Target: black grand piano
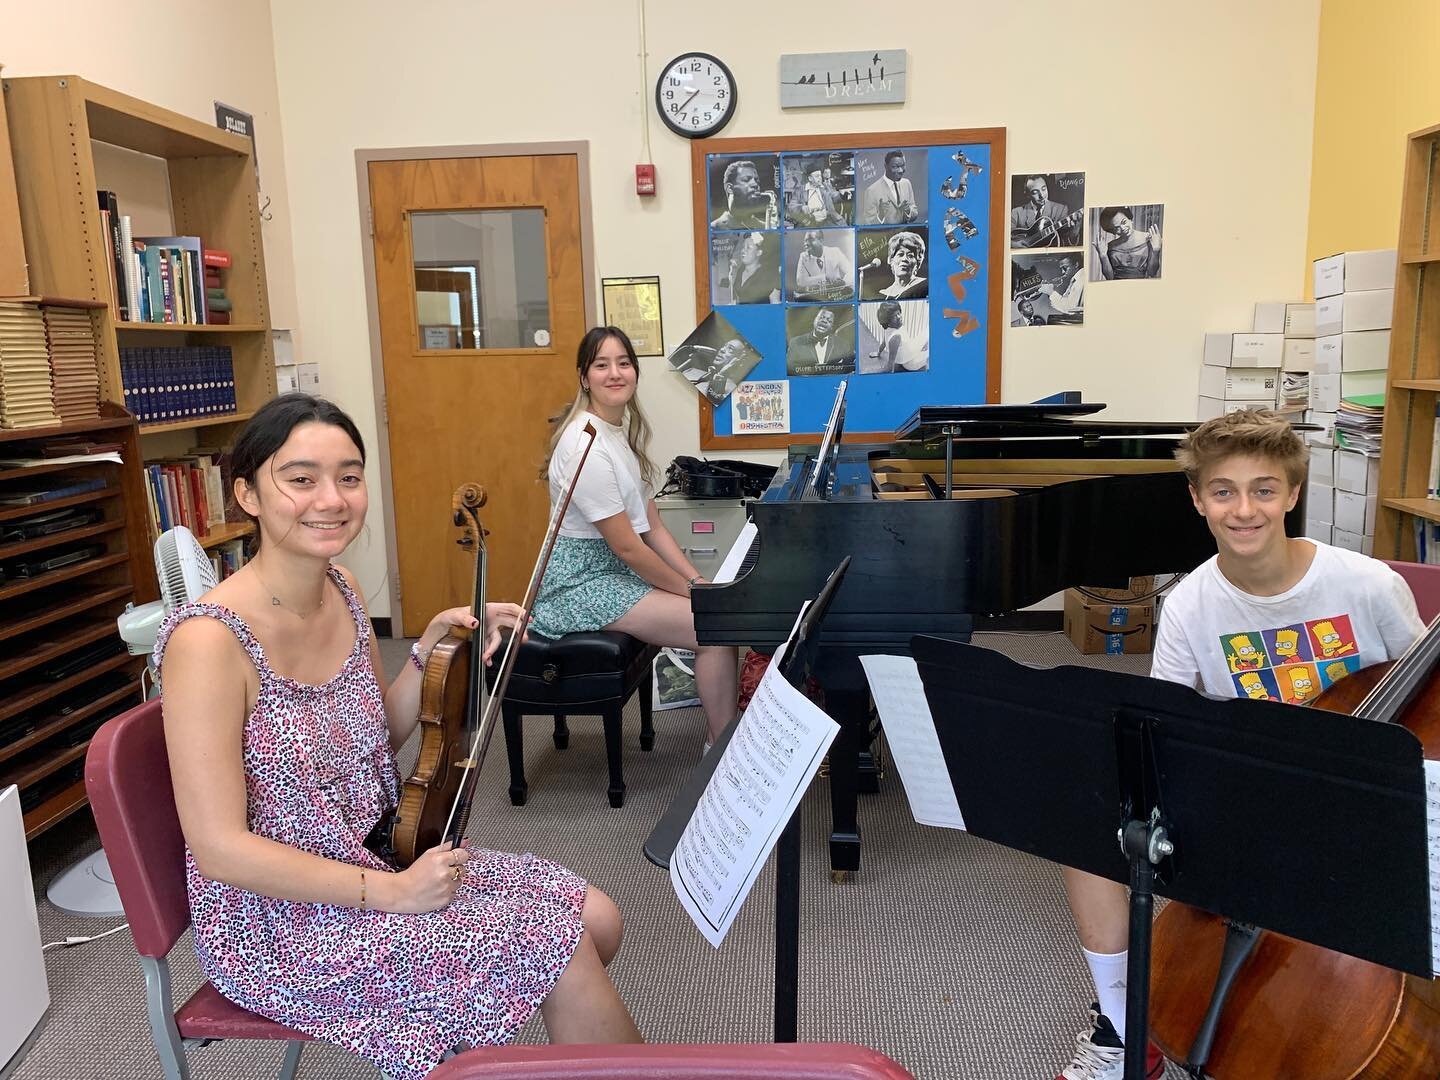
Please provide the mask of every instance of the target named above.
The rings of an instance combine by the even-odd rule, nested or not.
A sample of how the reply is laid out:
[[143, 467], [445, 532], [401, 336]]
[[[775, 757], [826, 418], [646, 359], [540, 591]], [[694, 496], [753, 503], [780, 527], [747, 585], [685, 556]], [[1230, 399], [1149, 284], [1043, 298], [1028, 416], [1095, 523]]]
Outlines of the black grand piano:
[[[1193, 506], [1172, 452], [1193, 423], [1098, 421], [1092, 415], [1105, 407], [1068, 394], [1031, 405], [922, 406], [885, 445], [843, 444], [843, 383], [821, 447], [795, 447], [750, 515], [758, 532], [733, 583], [695, 586], [691, 600], [699, 643], [747, 646], [768, 652], [785, 639], [803, 602], [815, 596], [831, 570], [848, 554], [850, 571], [825, 620], [815, 674], [825, 692], [826, 710], [842, 727], [830, 751], [832, 805], [831, 868], [838, 879], [859, 868], [858, 791], [874, 786], [867, 688], [857, 657], [870, 653], [906, 653], [912, 635], [927, 634], [967, 640], [977, 616], [1015, 612], [1071, 586], [1125, 587], [1130, 576], [1191, 570], [1215, 553], [1214, 541]], [[1301, 526], [1302, 505], [1287, 524]]]

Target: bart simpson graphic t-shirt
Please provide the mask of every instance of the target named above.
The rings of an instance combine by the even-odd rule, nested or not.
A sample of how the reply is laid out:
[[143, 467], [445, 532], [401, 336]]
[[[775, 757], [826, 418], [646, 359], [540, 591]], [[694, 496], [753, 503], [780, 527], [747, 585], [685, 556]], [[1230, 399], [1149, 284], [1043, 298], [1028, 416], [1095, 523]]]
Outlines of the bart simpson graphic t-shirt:
[[1214, 556], [1177, 585], [1162, 607], [1152, 665], [1151, 675], [1201, 689], [1213, 696], [1238, 696], [1306, 704], [1335, 682], [1360, 669], [1401, 655], [1424, 629], [1411, 590], [1394, 570], [1373, 558], [1313, 541], [1316, 551], [1311, 566], [1299, 583], [1283, 594], [1265, 597], [1244, 593], [1223, 576]]

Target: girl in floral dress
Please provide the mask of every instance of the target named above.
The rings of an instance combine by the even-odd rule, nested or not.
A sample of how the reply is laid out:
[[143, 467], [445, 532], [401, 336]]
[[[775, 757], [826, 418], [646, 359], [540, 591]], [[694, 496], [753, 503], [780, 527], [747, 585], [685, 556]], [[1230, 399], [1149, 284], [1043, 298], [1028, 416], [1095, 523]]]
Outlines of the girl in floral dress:
[[[439, 845], [398, 873], [364, 846], [364, 839], [399, 797], [394, 752], [417, 726], [423, 660], [451, 626], [476, 626], [468, 607], [437, 614], [413, 648], [411, 661], [387, 689], [380, 682], [377, 646], [353, 577], [331, 561], [360, 533], [367, 510], [363, 442], [351, 419], [328, 401], [291, 393], [262, 406], [238, 438], [232, 455], [235, 500], [258, 525], [260, 548], [252, 560], [201, 599], [170, 614], [155, 650], [162, 671], [164, 722], [176, 802], [187, 845], [187, 875], [196, 949], [205, 974], [223, 995], [251, 1011], [362, 1055], [397, 1080], [422, 1077], [454, 1047], [504, 1044], [539, 1007], [552, 1043], [639, 1042], [638, 1031], [605, 971], [621, 940], [621, 916], [611, 900], [568, 870], [537, 857]], [[512, 604], [488, 604], [486, 658], [498, 646], [500, 625], [514, 626], [521, 610]]]

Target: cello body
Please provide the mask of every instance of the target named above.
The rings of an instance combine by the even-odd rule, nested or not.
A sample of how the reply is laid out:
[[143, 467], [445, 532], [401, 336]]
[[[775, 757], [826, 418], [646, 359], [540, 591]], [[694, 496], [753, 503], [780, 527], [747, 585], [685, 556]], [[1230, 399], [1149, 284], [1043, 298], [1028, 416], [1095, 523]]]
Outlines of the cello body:
[[[1440, 1078], [1440, 980], [1423, 979], [1262, 929], [1252, 953], [1241, 966], [1228, 997], [1204, 1071], [1215, 1080], [1399, 1080]], [[1227, 931], [1226, 919], [1173, 901], [1157, 918], [1153, 932], [1150, 1005], [1151, 1037], [1170, 1061], [1185, 1063], [1194, 1037], [1209, 1006]], [[1440, 757], [1440, 680], [1432, 680], [1409, 706], [1401, 722], [1421, 740], [1427, 758]], [[1368, 667], [1334, 684], [1310, 707], [1351, 714], [1391, 667], [1388, 663]]]

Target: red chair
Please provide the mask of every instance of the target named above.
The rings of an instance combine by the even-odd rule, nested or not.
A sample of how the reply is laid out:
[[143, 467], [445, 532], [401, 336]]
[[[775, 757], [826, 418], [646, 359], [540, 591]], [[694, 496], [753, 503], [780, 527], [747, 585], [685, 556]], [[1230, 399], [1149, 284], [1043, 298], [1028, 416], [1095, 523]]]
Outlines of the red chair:
[[1415, 597], [1420, 618], [1428, 625], [1440, 611], [1440, 565], [1421, 564], [1386, 560], [1387, 564], [1404, 578]]
[[189, 1080], [185, 1049], [226, 1038], [288, 1041], [279, 1078], [294, 1080], [303, 1044], [311, 1037], [254, 1014], [224, 999], [208, 981], [176, 1012], [173, 1006], [167, 956], [191, 922], [185, 878], [184, 843], [175, 805], [158, 698], [131, 709], [105, 723], [95, 735], [86, 754], [85, 783], [95, 819], [145, 975], [148, 1015], [152, 1036], [166, 1080]]
[[858, 1045], [839, 1043], [793, 1044], [597, 1045], [576, 1046], [516, 1045], [466, 1052], [440, 1065], [429, 1074], [429, 1080], [770, 1080], [914, 1080], [913, 1075], [887, 1056]]

